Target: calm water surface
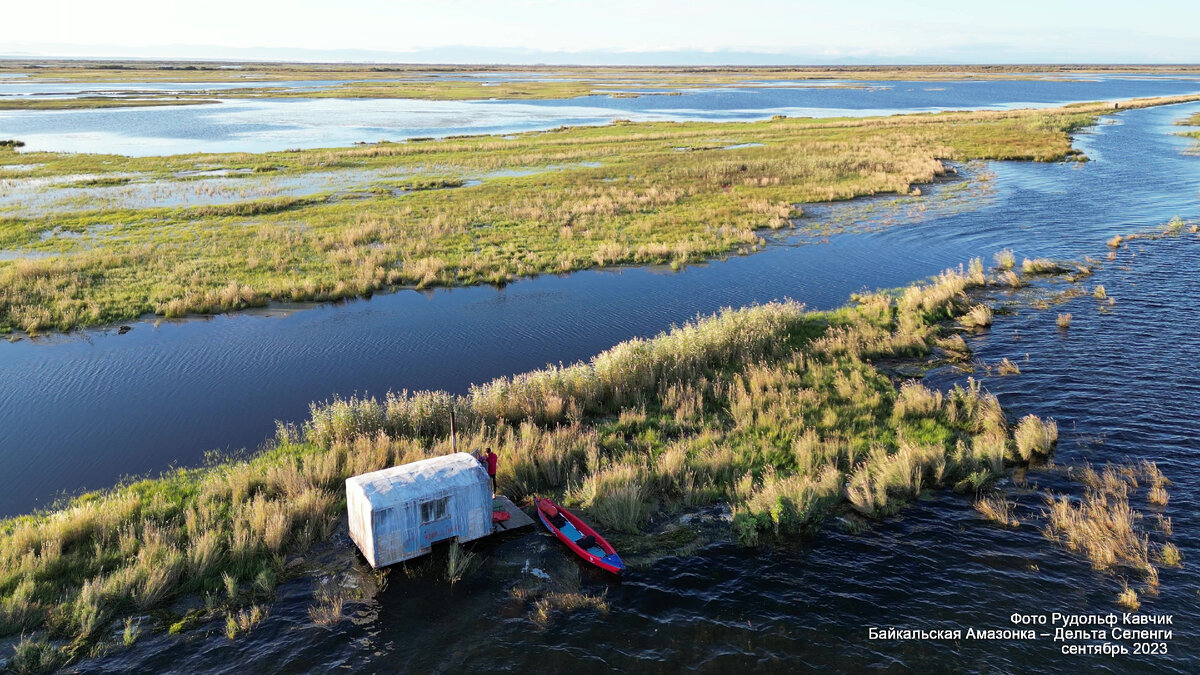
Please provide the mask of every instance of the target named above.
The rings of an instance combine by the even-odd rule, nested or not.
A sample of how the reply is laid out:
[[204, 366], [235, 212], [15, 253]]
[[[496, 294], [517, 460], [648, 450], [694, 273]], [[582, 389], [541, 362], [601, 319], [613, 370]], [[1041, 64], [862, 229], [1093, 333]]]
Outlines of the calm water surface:
[[[687, 667], [705, 671], [918, 670], [925, 672], [1195, 672], [1200, 597], [1198, 500], [1200, 493], [1199, 341], [1200, 241], [1184, 238], [1131, 245], [1087, 282], [1104, 284], [1116, 302], [1111, 308], [1086, 295], [1051, 310], [1030, 310], [1002, 293], [997, 300], [1017, 308], [971, 342], [978, 358], [990, 363], [1005, 357], [1021, 363], [1020, 377], [982, 377], [1013, 417], [1031, 413], [1057, 418], [1061, 432], [1055, 463], [1060, 466], [1144, 458], [1156, 461], [1174, 483], [1167, 509], [1186, 566], [1162, 571], [1160, 595], [1143, 598], [1142, 612], [1174, 614], [1174, 636], [1164, 657], [1064, 657], [1055, 642], [902, 642], [866, 639], [868, 627], [1005, 629], [1010, 613], [1115, 613], [1116, 582], [1047, 542], [1038, 529], [1041, 498], [1033, 487], [1079, 493], [1056, 466], [1030, 471], [1028, 489], [1006, 485], [1025, 524], [1013, 530], [987, 525], [964, 497], [940, 491], [860, 535], [831, 528], [796, 549], [757, 553], [722, 543], [630, 573], [618, 583], [584, 571], [583, 590], [606, 593], [613, 610], [605, 617], [587, 611], [539, 630], [512, 609], [506, 590], [520, 579], [525, 564], [562, 571], [564, 553], [542, 533], [477, 547], [486, 563], [476, 576], [454, 588], [394, 576], [388, 590], [333, 631], [316, 627], [306, 618], [313, 591], [309, 579], [285, 584], [269, 619], [246, 638], [231, 643], [219, 633], [186, 639], [161, 635], [85, 668], [90, 670], [225, 671], [264, 669], [297, 672], [345, 667], [365, 671], [593, 671], [674, 672]], [[422, 295], [406, 293], [275, 319], [240, 317], [97, 338], [92, 342], [17, 346], [17, 354], [61, 353], [74, 373], [91, 368], [78, 360], [97, 349], [152, 354], [155, 341], [183, 344], [203, 333], [211, 351], [224, 354], [223, 335], [288, 335], [258, 352], [273, 369], [227, 387], [230, 397], [328, 360], [331, 370], [352, 366], [363, 352], [376, 372], [395, 368], [389, 387], [428, 380], [459, 390], [472, 375], [453, 368], [466, 360], [496, 371], [520, 369], [513, 355], [531, 350], [543, 357], [601, 329], [616, 331], [580, 352], [623, 334], [647, 334], [667, 322], [716, 307], [790, 295], [823, 307], [839, 303], [854, 287], [898, 284], [975, 255], [1011, 245], [1019, 256], [1103, 257], [1108, 236], [1159, 225], [1173, 215], [1196, 218], [1200, 163], [1172, 133], [1170, 122], [1200, 106], [1130, 111], [1078, 141], [1095, 161], [1084, 165], [994, 164], [991, 195], [973, 200], [977, 208], [880, 211], [857, 205], [866, 217], [894, 224], [875, 233], [839, 236], [825, 246], [774, 246], [764, 253], [665, 276], [644, 270], [532, 280], [499, 291], [479, 289]], [[337, 330], [322, 357], [307, 361], [300, 354], [321, 351], [296, 336]], [[161, 375], [174, 391], [189, 391], [211, 360], [179, 376]], [[478, 317], [468, 324], [413, 319], [415, 306], [436, 316]], [[930, 373], [928, 383], [946, 388], [966, 375], [949, 370]], [[1065, 334], [1054, 326], [1056, 311], [1072, 311], [1076, 319]], [[397, 341], [412, 330], [424, 330], [425, 340]], [[154, 416], [145, 414], [125, 427], [130, 433]], [[433, 354], [445, 354], [432, 369], [422, 365]], [[209, 418], [224, 423], [232, 414], [222, 409]], [[0, 392], [22, 385], [10, 375]], [[22, 405], [46, 395], [26, 393]], [[23, 406], [20, 419], [39, 419]], [[380, 323], [376, 332], [353, 327]]]

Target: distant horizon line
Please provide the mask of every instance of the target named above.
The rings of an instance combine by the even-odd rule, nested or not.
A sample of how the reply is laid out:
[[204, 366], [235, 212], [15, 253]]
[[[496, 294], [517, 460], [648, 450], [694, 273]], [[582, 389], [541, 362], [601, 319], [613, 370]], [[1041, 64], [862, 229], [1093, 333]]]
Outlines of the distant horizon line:
[[1108, 67], [1179, 67], [1200, 65], [1200, 54], [1190, 49], [1154, 53], [1141, 50], [1108, 49], [1101, 53], [1055, 46], [1036, 49], [1020, 49], [1004, 43], [979, 43], [966, 47], [929, 48], [917, 51], [860, 48], [855, 46], [823, 51], [798, 46], [782, 47], [706, 47], [547, 49], [512, 47], [454, 45], [397, 49], [361, 47], [322, 48], [273, 46], [223, 46], [208, 44], [171, 43], [151, 45], [129, 45], [36, 41], [22, 42], [12, 41], [0, 49], [0, 59], [9, 60], [206, 63], [529, 66], [781, 67], [801, 68], [868, 67], [1001, 67], [1005, 66]]
[[[588, 67], [611, 68], [657, 67], [666, 68], [729, 68], [752, 69], [789, 68], [831, 69], [932, 68], [981, 68], [994, 69], [1014, 66], [1023, 68], [1041, 66], [1064, 68], [1200, 68], [1200, 62], [1072, 61], [1023, 61], [985, 62], [981, 61], [841, 62], [794, 62], [760, 63], [717, 62], [705, 63], [615, 63], [557, 62], [449, 61], [419, 61], [356, 59], [315, 60], [278, 58], [247, 58], [200, 56], [192, 57], [158, 56], [77, 56], [57, 54], [14, 53], [0, 53], [0, 61], [57, 61], [111, 63], [124, 63], [128, 62], [178, 64], [210, 63], [241, 64], [404, 66], [456, 67], [465, 66], [536, 68], [549, 67]], [[618, 52], [626, 54], [646, 52]]]

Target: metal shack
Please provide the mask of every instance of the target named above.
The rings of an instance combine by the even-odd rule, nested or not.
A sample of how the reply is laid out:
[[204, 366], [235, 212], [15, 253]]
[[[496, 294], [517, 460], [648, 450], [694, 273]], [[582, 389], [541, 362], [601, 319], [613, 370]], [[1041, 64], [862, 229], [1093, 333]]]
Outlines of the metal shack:
[[485, 470], [474, 457], [464, 452], [422, 460], [346, 479], [347, 504], [350, 536], [374, 569], [429, 553], [432, 543], [452, 538], [462, 542], [476, 539], [492, 533], [492, 497], [490, 480]]

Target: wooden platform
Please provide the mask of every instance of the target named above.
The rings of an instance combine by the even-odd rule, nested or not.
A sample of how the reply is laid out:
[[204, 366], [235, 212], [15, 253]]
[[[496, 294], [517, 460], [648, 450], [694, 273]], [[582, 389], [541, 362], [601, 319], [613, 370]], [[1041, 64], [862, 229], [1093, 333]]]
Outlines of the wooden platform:
[[508, 498], [502, 495], [498, 495], [493, 498], [493, 510], [498, 511], [503, 510], [509, 514], [509, 520], [494, 524], [494, 528], [493, 533], [498, 533], [515, 530], [534, 525], [534, 520], [518, 507]]

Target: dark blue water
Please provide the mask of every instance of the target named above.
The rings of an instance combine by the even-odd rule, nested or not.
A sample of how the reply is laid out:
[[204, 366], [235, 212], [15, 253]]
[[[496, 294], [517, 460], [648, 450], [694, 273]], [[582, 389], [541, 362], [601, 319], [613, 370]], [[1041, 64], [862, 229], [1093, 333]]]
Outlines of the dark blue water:
[[[993, 302], [1014, 308], [969, 342], [979, 359], [992, 364], [1006, 357], [1020, 364], [1022, 375], [1003, 377], [976, 372], [1013, 418], [1032, 413], [1058, 419], [1061, 440], [1052, 464], [1029, 471], [1024, 488], [1009, 480], [1002, 486], [1017, 503], [1021, 527], [1005, 530], [982, 521], [964, 495], [927, 491], [917, 504], [857, 535], [830, 526], [813, 540], [788, 550], [752, 551], [722, 543], [629, 572], [620, 583], [584, 571], [580, 588], [591, 594], [605, 593], [612, 608], [606, 616], [588, 610], [537, 628], [507, 596], [510, 586], [526, 583], [523, 562], [567, 577], [572, 564], [549, 537], [540, 533], [476, 547], [485, 564], [477, 574], [455, 587], [393, 573], [389, 587], [373, 601], [351, 605], [353, 618], [330, 630], [313, 625], [305, 612], [312, 601], [313, 579], [304, 577], [282, 586], [270, 617], [249, 635], [231, 643], [216, 625], [187, 639], [158, 634], [131, 650], [85, 665], [85, 669], [170, 671], [331, 670], [432, 672], [493, 671], [761, 672], [903, 670], [926, 672], [1196, 672], [1197, 618], [1200, 614], [1200, 469], [1199, 360], [1200, 239], [1186, 233], [1177, 239], [1133, 243], [1100, 267], [1085, 287], [1104, 284], [1114, 305], [1084, 295], [1049, 310], [1032, 310], [1022, 296], [996, 291]], [[1199, 217], [1200, 159], [1182, 154], [1189, 144], [1171, 135], [1171, 121], [1200, 107], [1192, 106], [1128, 112], [1078, 142], [1096, 161], [1083, 165], [994, 164], [990, 197], [974, 197], [975, 210], [862, 207], [862, 218], [887, 227], [873, 233], [836, 236], [826, 245], [773, 247], [764, 253], [665, 277], [642, 271], [530, 281], [476, 300], [478, 308], [513, 302], [524, 322], [581, 305], [575, 326], [625, 325], [638, 332], [644, 304], [681, 316], [718, 304], [791, 294], [819, 305], [836, 303], [862, 280], [885, 286], [1009, 245], [1021, 256], [1105, 257], [1107, 237], [1161, 224], [1170, 216]], [[1011, 614], [1116, 614], [1117, 581], [1042, 536], [1042, 490], [1079, 495], [1064, 467], [1132, 460], [1154, 460], [1173, 482], [1169, 506], [1157, 510], [1135, 495], [1136, 509], [1172, 518], [1185, 567], [1162, 570], [1159, 593], [1142, 595], [1142, 614], [1172, 614], [1174, 634], [1162, 656], [1065, 656], [1052, 637], [1023, 641], [869, 640], [869, 628], [1007, 629]], [[407, 301], [391, 296], [311, 315], [328, 317]], [[944, 388], [967, 378], [960, 370], [931, 372], [926, 383]], [[1075, 315], [1069, 331], [1057, 330], [1054, 317], [1064, 311]], [[607, 289], [607, 304], [572, 284], [584, 279], [589, 290]], [[423, 300], [429, 306], [478, 291], [453, 292]], [[646, 292], [622, 298], [619, 294], [631, 278]], [[503, 343], [515, 320], [488, 340]], [[243, 317], [225, 326], [271, 322]], [[557, 305], [558, 291], [577, 299]], [[350, 550], [343, 536], [331, 549]]]
[[[41, 150], [146, 155], [200, 152], [257, 152], [295, 148], [343, 146], [359, 142], [478, 133], [509, 133], [573, 125], [605, 124], [619, 117], [641, 121], [674, 120], [734, 121], [763, 119], [778, 114], [794, 116], [857, 116], [945, 110], [1049, 106], [1072, 102], [1200, 92], [1200, 80], [1188, 77], [1129, 78], [1109, 76], [1086, 80], [1001, 80], [979, 81], [848, 82], [843, 86], [814, 86], [807, 82], [785, 87], [687, 89], [674, 96], [611, 97], [607, 95], [561, 100], [503, 101], [437, 101], [358, 99], [276, 99], [228, 100], [214, 105], [86, 110], [0, 110], [0, 137], [24, 140], [24, 151]], [[0, 86], [23, 92], [36, 85], [21, 81]], [[323, 86], [332, 82], [279, 82], [280, 86]], [[150, 85], [123, 83], [125, 88], [177, 86], [170, 83]], [[481, 86], [480, 97], [487, 97], [487, 88]]]
[[[836, 236], [821, 244], [778, 243], [757, 254], [692, 267], [680, 272], [637, 268], [526, 279], [499, 290], [491, 287], [397, 293], [271, 317], [243, 314], [176, 323], [137, 323], [128, 335], [96, 331], [0, 345], [0, 512], [9, 515], [49, 504], [57, 492], [109, 486], [120, 477], [197, 463], [208, 450], [254, 448], [273, 432], [275, 420], [303, 420], [311, 401], [358, 393], [381, 395], [390, 390], [426, 388], [465, 392], [470, 384], [555, 363], [581, 360], [633, 336], [648, 336], [718, 308], [791, 297], [817, 309], [839, 306], [856, 290], [903, 285], [979, 255], [1012, 246], [1019, 256], [1080, 257], [1110, 236], [1156, 226], [1175, 216], [1196, 217], [1200, 162], [1184, 153], [1192, 141], [1176, 136], [1173, 122], [1200, 107], [1191, 104], [1124, 112], [1079, 138], [1077, 145], [1095, 160], [1084, 164], [990, 163], [984, 188], [966, 200], [921, 199], [925, 212], [907, 205], [888, 212], [891, 226], [863, 234]], [[810, 207], [814, 221], [832, 214]], [[880, 217], [870, 209], [861, 219]]]

